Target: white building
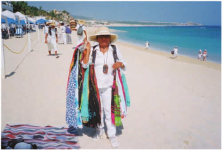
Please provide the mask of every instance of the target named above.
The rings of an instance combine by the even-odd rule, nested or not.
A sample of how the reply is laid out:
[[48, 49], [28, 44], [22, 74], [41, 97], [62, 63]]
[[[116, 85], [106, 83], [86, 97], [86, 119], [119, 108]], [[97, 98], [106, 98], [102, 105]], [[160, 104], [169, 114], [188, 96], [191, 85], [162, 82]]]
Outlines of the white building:
[[6, 10], [8, 10], [12, 12], [13, 12], [13, 6], [10, 1], [2, 1], [2, 12]]

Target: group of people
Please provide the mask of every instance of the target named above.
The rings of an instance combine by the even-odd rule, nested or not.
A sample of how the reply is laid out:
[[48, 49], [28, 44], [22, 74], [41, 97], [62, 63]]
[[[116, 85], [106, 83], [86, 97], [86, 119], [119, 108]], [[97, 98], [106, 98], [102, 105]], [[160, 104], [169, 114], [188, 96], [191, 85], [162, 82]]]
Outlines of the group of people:
[[22, 30], [22, 34], [26, 34], [26, 33], [34, 31], [33, 28], [34, 25], [29, 24], [21, 25], [17, 25], [13, 23], [9, 24], [9, 31], [8, 28], [6, 25], [7, 24], [2, 23], [1, 25], [2, 39], [8, 39], [10, 34], [10, 36], [14, 36], [16, 34], [16, 30], [19, 28], [23, 29]]
[[[207, 51], [206, 48], [202, 54], [202, 50], [199, 50], [198, 58], [200, 61], [203, 55], [203, 61], [206, 61], [207, 53]], [[176, 58], [178, 54], [178, 50], [176, 45], [173, 51], [171, 51], [171, 54], [175, 55], [174, 56], [174, 58]]]
[[[71, 35], [72, 31], [68, 25], [65, 26], [63, 22], [59, 22], [58, 28], [55, 22], [46, 22], [45, 25], [44, 33], [45, 35], [45, 43], [47, 43], [48, 47], [48, 51], [50, 56], [51, 55], [51, 51], [54, 51], [57, 59], [59, 57], [57, 53], [57, 43], [60, 44], [73, 44]], [[83, 42], [84, 38], [84, 33], [85, 35], [85, 39], [87, 39], [87, 35], [86, 30], [84, 24], [86, 23], [82, 20], [81, 19], [78, 23], [78, 24], [74, 30], [75, 31], [77, 31], [77, 44], [76, 46]], [[79, 31], [81, 27], [81, 31], [79, 32]], [[79, 33], [81, 32], [82, 30], [82, 33]]]
[[203, 57], [203, 61], [206, 61], [207, 53], [207, 51], [206, 48], [202, 54], [202, 50], [199, 50], [198, 59], [201, 60], [202, 55]]

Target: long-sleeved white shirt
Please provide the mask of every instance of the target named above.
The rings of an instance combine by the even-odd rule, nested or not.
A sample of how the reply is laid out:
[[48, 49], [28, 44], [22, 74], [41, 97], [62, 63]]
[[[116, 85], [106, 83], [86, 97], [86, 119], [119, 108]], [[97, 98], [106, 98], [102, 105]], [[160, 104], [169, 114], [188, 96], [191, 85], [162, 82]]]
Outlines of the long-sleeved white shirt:
[[[109, 87], [113, 85], [113, 81], [114, 77], [112, 73], [113, 72], [113, 68], [112, 67], [114, 63], [113, 50], [113, 49], [110, 44], [109, 47], [108, 51], [104, 54], [100, 51], [100, 47], [98, 45], [95, 49], [96, 51], [95, 68], [95, 72], [97, 80], [98, 88], [105, 88]], [[116, 47], [116, 51], [118, 59], [115, 61], [120, 62], [122, 62], [124, 65], [125, 66], [123, 70], [126, 70], [126, 63], [123, 58], [120, 51], [119, 50], [117, 46]], [[92, 63], [92, 55], [93, 47], [91, 47], [89, 62], [86, 64], [85, 65], [82, 60], [82, 64], [83, 68], [88, 68], [90, 63], [91, 65]], [[107, 64], [108, 66], [108, 73], [106, 74], [103, 73], [103, 68], [104, 64]]]

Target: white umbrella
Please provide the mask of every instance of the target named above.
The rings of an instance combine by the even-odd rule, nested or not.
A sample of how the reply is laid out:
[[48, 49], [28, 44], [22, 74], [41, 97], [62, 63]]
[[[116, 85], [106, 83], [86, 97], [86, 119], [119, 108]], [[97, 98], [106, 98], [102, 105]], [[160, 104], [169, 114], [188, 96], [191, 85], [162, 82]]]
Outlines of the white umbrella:
[[11, 18], [15, 20], [15, 14], [10, 11], [6, 10], [2, 12], [1, 15], [5, 17]]
[[[8, 26], [8, 34], [9, 32], [9, 27], [7, 19], [8, 18], [6, 17], [11, 18], [15, 20], [15, 14], [10, 11], [6, 10], [2, 12], [1, 15], [2, 18], [5, 18], [7, 26]], [[9, 36], [10, 38], [10, 33]]]
[[15, 15], [20, 17], [18, 18], [21, 20], [25, 20], [25, 24], [26, 22], [26, 16], [19, 12], [16, 12]]
[[36, 20], [32, 18], [28, 17], [28, 20], [34, 23], [36, 22]]

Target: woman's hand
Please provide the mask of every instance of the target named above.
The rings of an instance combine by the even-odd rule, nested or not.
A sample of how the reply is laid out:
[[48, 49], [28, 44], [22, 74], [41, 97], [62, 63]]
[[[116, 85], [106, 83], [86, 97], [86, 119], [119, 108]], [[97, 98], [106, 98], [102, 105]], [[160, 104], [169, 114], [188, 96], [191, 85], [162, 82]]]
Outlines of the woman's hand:
[[58, 38], [56, 38], [56, 43], [58, 43]]
[[123, 66], [123, 63], [121, 62], [115, 62], [117, 63], [113, 64], [112, 68], [113, 66], [113, 69], [115, 69], [119, 68]]

